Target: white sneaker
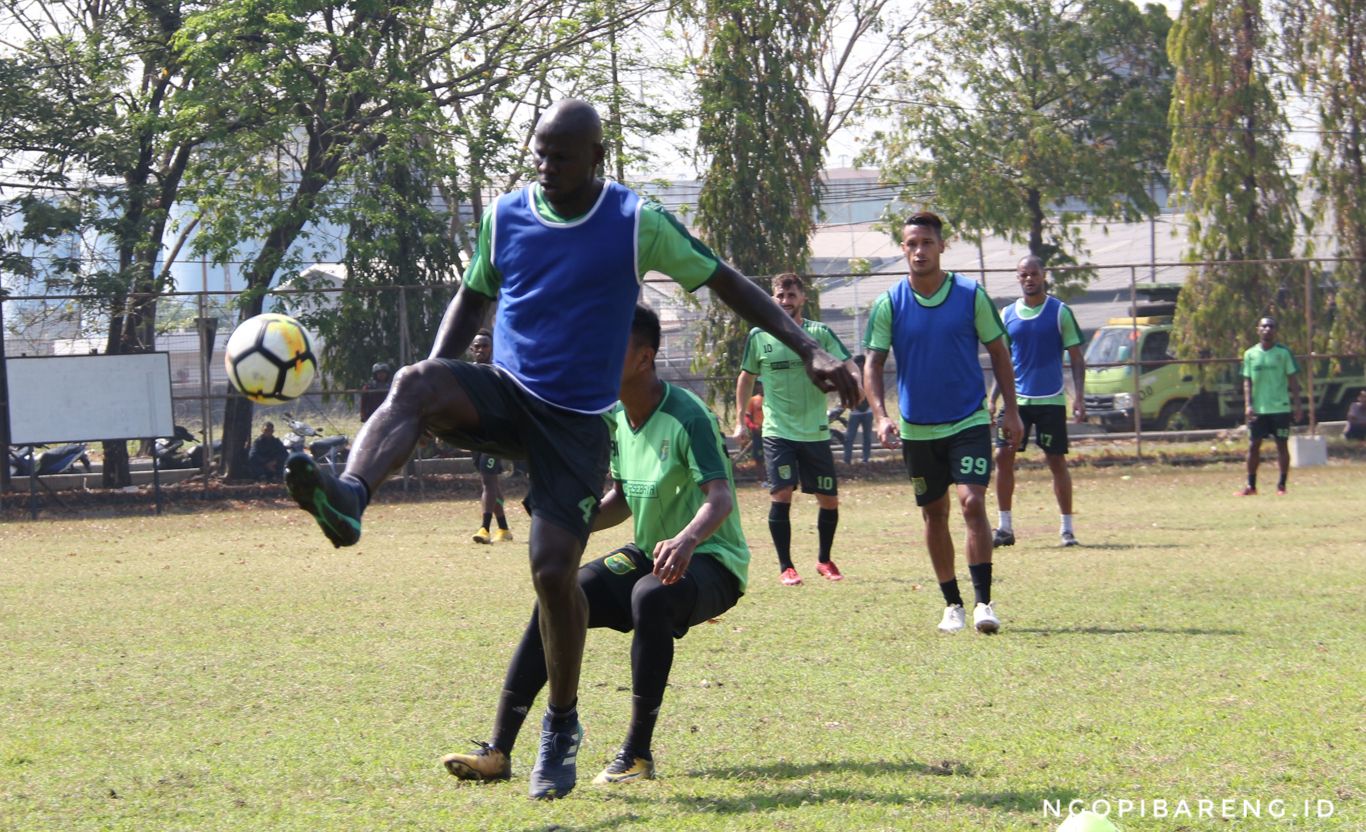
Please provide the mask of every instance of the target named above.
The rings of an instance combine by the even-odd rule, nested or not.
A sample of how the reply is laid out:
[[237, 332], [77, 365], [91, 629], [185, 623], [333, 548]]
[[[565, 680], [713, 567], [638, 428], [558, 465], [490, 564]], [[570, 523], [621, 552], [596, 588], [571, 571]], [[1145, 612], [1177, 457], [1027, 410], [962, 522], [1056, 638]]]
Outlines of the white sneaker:
[[954, 604], [946, 607], [938, 627], [940, 631], [948, 633], [958, 632], [965, 627], [966, 617], [964, 607], [960, 604]]
[[974, 626], [979, 633], [988, 634], [994, 634], [998, 632], [1000, 627], [1000, 622], [990, 603], [985, 604], [977, 603], [974, 610]]

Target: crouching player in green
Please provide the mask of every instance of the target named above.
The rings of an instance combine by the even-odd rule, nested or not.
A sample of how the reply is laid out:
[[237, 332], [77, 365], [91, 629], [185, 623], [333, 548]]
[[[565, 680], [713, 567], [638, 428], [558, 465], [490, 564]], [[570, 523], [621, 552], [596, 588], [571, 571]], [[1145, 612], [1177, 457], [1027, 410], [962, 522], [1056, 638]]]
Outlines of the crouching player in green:
[[[610, 470], [615, 485], [603, 501], [592, 531], [614, 526], [633, 516], [635, 541], [581, 567], [577, 576], [589, 610], [588, 626], [634, 633], [631, 646], [632, 692], [631, 719], [624, 742], [616, 756], [592, 782], [601, 786], [653, 778], [652, 737], [672, 663], [675, 639], [681, 639], [690, 627], [715, 617], [734, 606], [746, 588], [750, 554], [736, 513], [732, 472], [715, 416], [694, 394], [659, 380], [654, 364], [660, 341], [660, 319], [647, 306], [636, 306], [618, 403], [606, 416], [613, 431]], [[510, 779], [513, 744], [534, 700], [548, 680], [536, 608], [510, 664], [495, 716], [491, 739], [472, 752], [448, 754], [442, 761], [450, 773], [461, 779], [483, 781]]]

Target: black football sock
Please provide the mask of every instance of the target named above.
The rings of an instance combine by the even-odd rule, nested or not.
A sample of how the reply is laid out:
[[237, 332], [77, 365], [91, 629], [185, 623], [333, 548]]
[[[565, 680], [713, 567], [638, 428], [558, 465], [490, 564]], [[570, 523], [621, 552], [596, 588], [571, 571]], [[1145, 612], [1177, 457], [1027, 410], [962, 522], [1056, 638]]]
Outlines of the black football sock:
[[371, 501], [371, 490], [368, 484], [361, 478], [352, 474], [344, 473], [338, 478], [338, 482], [351, 490], [357, 498], [357, 520]]
[[496, 501], [495, 513], [496, 520], [500, 529], [504, 530], [508, 529], [507, 521], [504, 509], [504, 502], [501, 498]]
[[1250, 488], [1255, 489], [1257, 477], [1256, 473], [1250, 473], [1247, 478], [1247, 484]]
[[578, 721], [577, 708], [577, 698], [567, 708], [560, 708], [552, 704], [547, 704], [547, 712], [552, 730], [559, 731], [569, 730], [575, 727]]
[[790, 552], [791, 537], [790, 514], [791, 503], [771, 502], [768, 522], [771, 535], [779, 561], [780, 571], [793, 567]]
[[485, 512], [482, 519], [481, 528], [487, 530], [490, 526], [492, 519], [492, 513], [488, 512]]
[[819, 509], [817, 523], [819, 542], [819, 551], [818, 560], [822, 563], [830, 562], [832, 546], [839, 520], [839, 511], [837, 507], [833, 509]]
[[504, 689], [501, 693], [496, 711], [493, 735], [489, 744], [510, 756], [517, 738], [531, 707], [534, 697], [528, 697], [518, 692]]
[[961, 606], [963, 603], [956, 578], [938, 584], [939, 585], [947, 606], [957, 605]]
[[983, 604], [991, 604], [992, 563], [988, 562], [979, 564], [969, 564], [969, 569], [973, 585], [976, 603]]
[[623, 748], [634, 756], [651, 760], [651, 747], [653, 734], [662, 703], [662, 697], [644, 697], [633, 694], [631, 720]]

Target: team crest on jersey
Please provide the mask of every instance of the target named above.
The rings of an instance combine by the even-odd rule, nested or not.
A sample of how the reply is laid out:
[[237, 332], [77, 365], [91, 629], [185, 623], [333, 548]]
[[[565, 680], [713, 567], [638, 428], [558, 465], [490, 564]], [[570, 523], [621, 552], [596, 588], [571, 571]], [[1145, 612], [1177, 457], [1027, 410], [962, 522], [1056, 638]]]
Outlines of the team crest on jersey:
[[927, 490], [927, 486], [925, 478], [921, 477], [913, 477], [912, 481], [914, 492], [918, 497], [925, 494]]
[[780, 480], [787, 480], [791, 479], [792, 471], [791, 466], [786, 464], [778, 466], [778, 475]]
[[666, 438], [661, 445], [659, 452], [659, 460], [662, 462], [666, 462], [669, 458], [670, 446], [670, 440]]
[[617, 575], [624, 575], [629, 573], [635, 569], [635, 565], [625, 553], [617, 552], [605, 558], [604, 565], [613, 573]]

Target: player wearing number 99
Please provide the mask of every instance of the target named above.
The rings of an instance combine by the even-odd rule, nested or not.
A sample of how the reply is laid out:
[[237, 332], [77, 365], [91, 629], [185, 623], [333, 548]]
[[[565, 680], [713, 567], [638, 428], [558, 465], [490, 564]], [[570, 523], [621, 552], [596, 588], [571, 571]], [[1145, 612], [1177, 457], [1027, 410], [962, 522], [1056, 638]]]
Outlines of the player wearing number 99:
[[[909, 276], [879, 297], [870, 311], [866, 333], [865, 388], [877, 422], [878, 435], [887, 447], [900, 445], [925, 523], [926, 544], [947, 606], [938, 629], [953, 633], [964, 628], [966, 617], [955, 574], [953, 541], [949, 525], [949, 482], [954, 482], [967, 529], [967, 559], [975, 593], [974, 626], [981, 633], [996, 633], [1000, 626], [991, 599], [992, 538], [985, 505], [985, 490], [990, 480], [992, 449], [985, 385], [978, 359], [978, 343], [985, 344], [1005, 404], [1000, 427], [1003, 435], [1019, 438], [1023, 431], [1015, 394], [1015, 382], [1004, 327], [987, 294], [974, 280], [940, 269], [940, 257], [945, 248], [940, 217], [927, 211], [909, 216], [902, 229], [902, 247], [909, 265]], [[899, 430], [887, 413], [883, 373], [888, 352], [895, 353], [900, 412]]]

